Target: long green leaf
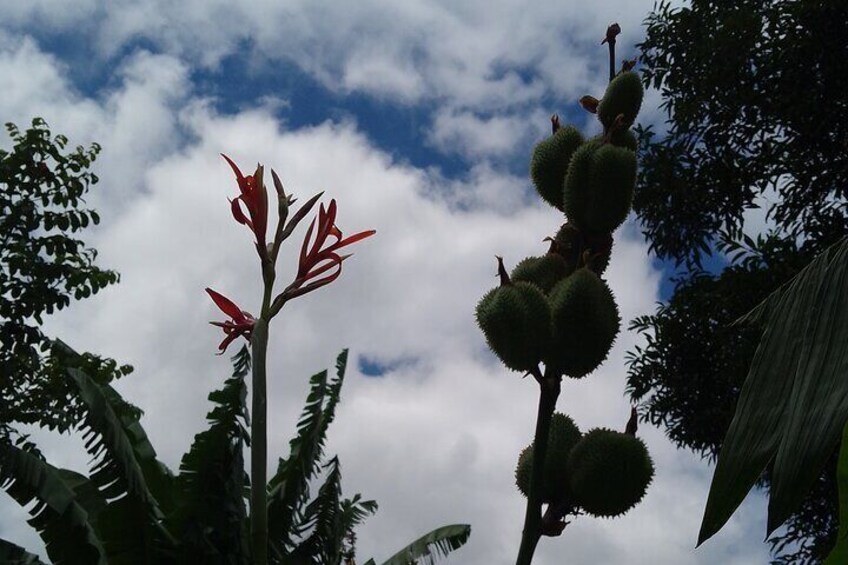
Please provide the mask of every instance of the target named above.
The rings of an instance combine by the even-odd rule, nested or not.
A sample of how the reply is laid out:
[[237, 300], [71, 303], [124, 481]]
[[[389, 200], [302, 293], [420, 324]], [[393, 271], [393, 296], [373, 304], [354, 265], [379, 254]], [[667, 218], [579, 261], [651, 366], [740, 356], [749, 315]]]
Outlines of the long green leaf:
[[824, 563], [824, 565], [842, 565], [848, 562], [848, 422], [843, 429], [842, 441], [838, 459], [837, 474], [837, 478], [839, 498], [839, 527], [836, 544]]
[[68, 371], [86, 408], [82, 429], [86, 443], [86, 448], [95, 461], [90, 480], [110, 502], [97, 521], [97, 530], [107, 550], [110, 565], [118, 565], [159, 561], [172, 554], [176, 542], [162, 524], [164, 515], [149, 488], [140, 460], [146, 461], [152, 469], [162, 469], [155, 466], [155, 455], [140, 425], [132, 425], [137, 411], [122, 399], [111, 387], [98, 385], [85, 373], [73, 368]]
[[88, 478], [74, 471], [66, 469], [58, 469], [57, 472], [63, 481], [74, 493], [76, 502], [85, 510], [90, 520], [95, 526], [99, 517], [103, 510], [107, 508], [108, 503], [99, 490]]
[[334, 418], [336, 406], [339, 400], [346, 367], [348, 350], [344, 349], [338, 357], [336, 364], [336, 377], [328, 383], [326, 370], [313, 375], [310, 380], [310, 392], [298, 424], [298, 434], [290, 441], [290, 453], [288, 459], [281, 459], [276, 474], [269, 480], [268, 513], [270, 555], [280, 558], [294, 546], [294, 530], [309, 498], [309, 482], [319, 470], [328, 427]]
[[208, 397], [216, 406], [206, 415], [210, 425], [207, 430], [196, 435], [190, 450], [183, 457], [178, 478], [179, 502], [177, 510], [170, 518], [172, 528], [183, 543], [181, 562], [249, 564], [249, 542], [244, 495], [248, 481], [244, 468], [243, 448], [250, 440], [246, 427], [248, 421], [246, 376], [250, 369], [250, 352], [245, 346], [232, 359], [234, 366], [232, 377], [226, 380], [222, 389], [212, 392]]
[[44, 541], [48, 555], [53, 562], [59, 565], [86, 565], [93, 564], [106, 565], [105, 550], [85, 509], [77, 502], [75, 492], [63, 480], [59, 470], [32, 454], [4, 441], [0, 443], [0, 485], [22, 508], [35, 501], [35, 505], [29, 511], [32, 517], [28, 522], [37, 530]]
[[[838, 248], [832, 258], [822, 257], [823, 269], [812, 269], [796, 292], [816, 295], [812, 309], [795, 319], [778, 315], [770, 323], [784, 325], [789, 331], [802, 329], [803, 340], [796, 370], [795, 385], [791, 394], [783, 437], [778, 449], [772, 477], [768, 515], [768, 533], [773, 532], [793, 513], [820, 474], [825, 462], [832, 456], [848, 416], [848, 243]], [[800, 299], [797, 295], [790, 294], [788, 299]]]
[[0, 563], [7, 565], [46, 565], [38, 556], [27, 551], [21, 547], [4, 539], [0, 539]]
[[377, 504], [373, 501], [363, 501], [358, 493], [353, 499], [342, 500], [341, 473], [338, 457], [334, 457], [324, 466], [327, 471], [326, 477], [316, 497], [307, 506], [303, 514], [303, 521], [296, 526], [296, 536], [307, 536], [292, 552], [292, 556], [301, 556], [308, 559], [313, 563], [341, 563], [345, 549], [345, 541], [356, 525], [377, 510]]
[[81, 398], [86, 405], [87, 411], [82, 428], [86, 442], [86, 448], [93, 457], [99, 460], [93, 467], [91, 479], [108, 499], [117, 498], [129, 493], [149, 504], [158, 511], [158, 506], [148, 488], [144, 475], [136, 458], [133, 443], [123, 427], [121, 419], [104, 393], [103, 389], [85, 373], [72, 367], [68, 372], [76, 385]]
[[78, 473], [65, 469], [57, 470], [63, 480], [74, 492], [77, 502], [86, 510], [98, 536], [102, 541], [109, 565], [133, 565], [140, 562], [151, 561], [149, 556], [155, 556], [155, 562], [163, 563], [173, 559], [174, 555], [170, 547], [164, 546], [156, 529], [152, 528], [145, 508], [142, 502], [131, 496], [126, 496], [119, 500], [108, 503], [94, 484], [89, 479]]
[[314, 500], [309, 503], [304, 511], [303, 521], [296, 526], [296, 535], [310, 534], [292, 551], [292, 555], [308, 556], [313, 562], [322, 563], [340, 563], [345, 534], [341, 504], [341, 474], [338, 459], [334, 456], [326, 466], [327, 475]]
[[[430, 565], [436, 562], [438, 558], [444, 557], [465, 544], [470, 536], [471, 530], [471, 525], [456, 524], [441, 527], [434, 530], [414, 541], [384, 562], [383, 565], [417, 565], [421, 563]], [[365, 563], [365, 565], [376, 565], [373, 559]]]
[[[819, 256], [799, 274], [738, 322], [757, 322], [765, 324], [765, 330], [742, 389], [737, 407], [717, 463], [698, 540], [699, 544], [715, 534], [727, 521], [767, 466], [778, 456], [774, 469], [773, 487], [778, 477], [780, 490], [773, 490], [769, 526], [771, 532], [793, 509], [792, 504], [800, 500], [821, 469], [812, 467], [830, 456], [846, 416], [844, 365], [845, 358], [834, 345], [848, 343], [844, 309], [846, 288], [844, 275], [834, 271], [833, 265], [845, 269], [845, 249], [848, 239], [844, 240]], [[811, 422], [815, 428], [806, 431], [797, 428]], [[828, 390], [837, 397], [825, 399]], [[840, 335], [828, 335], [826, 327]], [[837, 438], [832, 432], [834, 424]]]
[[126, 401], [109, 385], [99, 385], [105, 398], [114, 411], [119, 417], [124, 432], [131, 443], [136, 460], [142, 472], [147, 487], [163, 513], [168, 513], [173, 509], [176, 485], [174, 475], [167, 466], [156, 458], [156, 452], [140, 422], [140, 411]]

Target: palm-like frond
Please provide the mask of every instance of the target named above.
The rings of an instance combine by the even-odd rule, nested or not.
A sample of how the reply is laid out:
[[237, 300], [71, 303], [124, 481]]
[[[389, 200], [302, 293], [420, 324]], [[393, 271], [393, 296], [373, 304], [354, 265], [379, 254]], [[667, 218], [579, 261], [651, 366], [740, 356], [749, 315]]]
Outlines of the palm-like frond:
[[118, 416], [123, 430], [130, 442], [137, 462], [144, 478], [145, 483], [162, 512], [166, 514], [173, 509], [175, 493], [175, 476], [167, 466], [156, 458], [156, 452], [140, 423], [141, 410], [126, 401], [109, 385], [101, 385], [100, 387], [107, 401]]
[[21, 547], [4, 539], [0, 539], [0, 563], [7, 565], [46, 565], [38, 556], [27, 551]]
[[[471, 529], [469, 525], [456, 524], [441, 527], [434, 530], [414, 541], [387, 560], [383, 565], [415, 565], [424, 564], [431, 565], [441, 558], [464, 545], [470, 536]], [[376, 565], [372, 558], [364, 565]]]
[[92, 381], [87, 374], [76, 369], [68, 369], [70, 374], [87, 409], [83, 424], [80, 427], [86, 442], [86, 450], [98, 461], [92, 468], [91, 479], [108, 499], [113, 499], [128, 494], [135, 496], [158, 510], [158, 504], [149, 490], [141, 468], [136, 458], [133, 443], [124, 428], [115, 407], [104, 394], [104, 388]]
[[316, 565], [327, 564], [337, 564], [341, 562], [346, 538], [353, 528], [369, 515], [376, 511], [378, 505], [373, 501], [362, 501], [359, 494], [354, 499], [342, 500], [341, 475], [338, 457], [334, 457], [324, 466], [328, 473], [314, 500], [309, 503], [303, 513], [303, 520], [295, 529], [295, 534], [305, 539], [292, 551], [292, 556], [303, 556]]
[[295, 544], [295, 525], [303, 520], [300, 515], [309, 498], [309, 482], [319, 471], [328, 427], [334, 418], [336, 406], [339, 400], [347, 361], [348, 350], [344, 349], [338, 357], [336, 364], [336, 377], [328, 382], [328, 375], [326, 370], [313, 375], [310, 380], [310, 392], [298, 424], [298, 434], [290, 441], [290, 453], [288, 459], [281, 459], [276, 474], [269, 480], [268, 513], [269, 535], [269, 554], [278, 558], [292, 549]]
[[68, 371], [86, 408], [84, 419], [81, 425], [86, 448], [95, 461], [90, 479], [104, 498], [110, 501], [97, 520], [97, 531], [108, 553], [110, 565], [159, 561], [173, 550], [174, 540], [161, 524], [164, 515], [148, 486], [141, 462], [163, 487], [167, 480], [162, 465], [155, 461], [155, 453], [138, 421], [139, 411], [125, 401], [110, 386], [97, 384], [85, 373], [73, 368]]
[[234, 371], [232, 377], [226, 380], [222, 389], [212, 392], [208, 397], [216, 406], [206, 415], [210, 425], [207, 430], [196, 435], [190, 450], [182, 459], [178, 481], [181, 504], [172, 518], [174, 530], [183, 543], [183, 562], [245, 564], [249, 563], [249, 544], [244, 496], [248, 479], [244, 470], [243, 447], [250, 439], [247, 431], [248, 415], [246, 402], [247, 390], [244, 380], [250, 369], [250, 355], [246, 346], [233, 357]]
[[60, 565], [71, 565], [106, 564], [105, 549], [93, 526], [90, 516], [78, 502], [74, 491], [63, 479], [60, 471], [38, 457], [7, 442], [0, 442], [0, 485], [22, 508], [35, 501], [35, 505], [29, 511], [32, 517], [28, 522], [37, 530], [44, 541], [48, 555], [53, 562]]

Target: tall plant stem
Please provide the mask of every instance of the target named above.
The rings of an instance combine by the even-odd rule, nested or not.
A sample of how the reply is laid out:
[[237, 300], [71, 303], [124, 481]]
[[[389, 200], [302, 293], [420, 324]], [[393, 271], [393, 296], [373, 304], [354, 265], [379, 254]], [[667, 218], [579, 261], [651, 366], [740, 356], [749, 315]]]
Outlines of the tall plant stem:
[[263, 316], [255, 323], [251, 340], [252, 352], [252, 381], [251, 460], [251, 495], [250, 514], [253, 564], [260, 565], [267, 565], [268, 528], [267, 523], [267, 494], [266, 490], [267, 478], [267, 427], [266, 360], [268, 337], [268, 322]]
[[533, 448], [533, 461], [530, 484], [526, 508], [522, 538], [516, 565], [530, 565], [538, 542], [541, 536], [541, 527], [542, 517], [541, 508], [542, 504], [541, 497], [543, 472], [548, 446], [549, 432], [553, 414], [561, 387], [561, 375], [549, 375], [546, 370], [545, 376], [539, 379], [540, 387], [540, 394]]
[[616, 74], [615, 53], [615, 39], [608, 41], [609, 59], [609, 80], [610, 82], [614, 79]]

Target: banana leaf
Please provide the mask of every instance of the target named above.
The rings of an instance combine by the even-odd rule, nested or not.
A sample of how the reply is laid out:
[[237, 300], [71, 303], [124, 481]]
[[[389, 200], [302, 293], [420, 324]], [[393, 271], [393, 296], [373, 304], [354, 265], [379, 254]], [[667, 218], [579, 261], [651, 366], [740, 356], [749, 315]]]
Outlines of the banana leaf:
[[750, 313], [735, 323], [763, 323], [764, 332], [741, 392], [736, 411], [718, 458], [698, 539], [699, 546], [721, 529], [745, 497], [767, 466], [773, 463], [767, 530], [769, 534], [782, 524], [798, 506], [838, 444], [841, 431], [848, 418], [848, 320], [848, 238], [844, 238], [817, 257], [795, 277], [776, 291]]

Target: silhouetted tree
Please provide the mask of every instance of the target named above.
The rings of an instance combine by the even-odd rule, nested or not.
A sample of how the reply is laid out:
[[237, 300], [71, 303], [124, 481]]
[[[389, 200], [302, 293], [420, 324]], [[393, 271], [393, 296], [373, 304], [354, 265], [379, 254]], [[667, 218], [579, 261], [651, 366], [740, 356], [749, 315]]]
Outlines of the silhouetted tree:
[[[633, 205], [652, 250], [659, 259], [674, 261], [678, 268], [673, 295], [652, 314], [635, 319], [630, 325], [647, 336], [647, 345], [632, 352], [628, 383], [631, 397], [643, 405], [642, 418], [664, 428], [671, 440], [712, 460], [717, 455], [735, 409], [735, 403], [760, 336], [757, 328], [729, 326], [848, 231], [848, 95], [848, 77], [843, 68], [848, 56], [848, 3], [823, 0], [693, 0], [687, 8], [674, 8], [661, 1], [646, 20], [646, 38], [639, 46], [644, 83], [660, 90], [669, 129], [662, 137], [649, 127], [639, 128], [640, 172]], [[782, 532], [771, 539], [775, 563], [818, 563], [827, 555], [837, 529], [835, 467], [832, 463]], [[752, 238], [743, 234], [743, 212], [759, 204], [766, 209], [771, 222], [769, 232]], [[725, 253], [726, 265], [719, 273], [702, 267], [704, 256]]]

